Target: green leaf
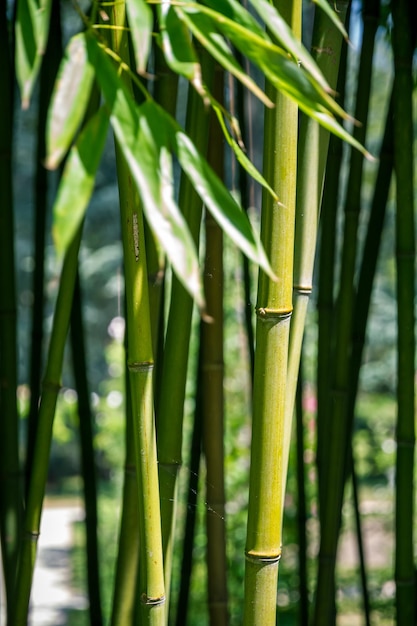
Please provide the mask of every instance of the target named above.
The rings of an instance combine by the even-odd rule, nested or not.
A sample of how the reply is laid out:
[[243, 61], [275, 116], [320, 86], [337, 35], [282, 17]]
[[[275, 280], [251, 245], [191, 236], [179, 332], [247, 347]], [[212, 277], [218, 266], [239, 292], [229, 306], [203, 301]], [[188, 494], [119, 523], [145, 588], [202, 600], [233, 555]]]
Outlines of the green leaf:
[[188, 30], [185, 24], [178, 17], [170, 3], [163, 2], [157, 6], [160, 24], [160, 35], [161, 45], [167, 65], [175, 72], [185, 77], [194, 85], [198, 92], [203, 93], [201, 67]]
[[148, 60], [152, 41], [153, 16], [152, 11], [145, 0], [127, 0], [126, 5], [129, 25], [131, 32], [137, 72], [142, 75], [146, 70]]
[[40, 67], [42, 57], [46, 47], [49, 29], [51, 5], [52, 0], [19, 0], [17, 4], [16, 27], [15, 25], [16, 47], [15, 54], [17, 79], [21, 93], [22, 105], [24, 109], [28, 108], [33, 89]]
[[186, 10], [177, 6], [175, 10], [177, 14], [203, 46], [222, 66], [234, 76], [244, 85], [262, 102], [269, 107], [273, 106], [272, 102], [253, 80], [246, 73], [238, 63], [224, 38], [219, 33], [214, 20], [208, 15], [203, 14], [187, 7]]
[[198, 151], [190, 139], [180, 127], [176, 126], [174, 149], [181, 165], [206, 207], [224, 231], [248, 258], [260, 266], [272, 279], [276, 279], [260, 241], [252, 227], [246, 215], [228, 191], [207, 162]]
[[349, 42], [348, 34], [343, 23], [338, 16], [336, 10], [333, 10], [330, 4], [327, 0], [313, 0], [313, 2], [319, 6], [321, 10], [323, 10], [336, 27], [339, 30], [346, 41]]
[[142, 201], [144, 214], [156, 238], [163, 248], [176, 274], [201, 309], [204, 309], [204, 299], [197, 252], [185, 220], [174, 200], [173, 189], [172, 158], [167, 135], [167, 127], [161, 120], [158, 106], [152, 102], [146, 102], [139, 107], [133, 100], [106, 54], [93, 37], [87, 37], [87, 44], [90, 61], [96, 69], [96, 75], [105, 99], [114, 133], [128, 165]]
[[275, 192], [255, 166], [246, 155], [235, 139], [229, 132], [226, 125], [221, 108], [212, 102], [212, 106], [216, 114], [227, 142], [231, 147], [240, 165], [247, 171], [249, 175], [266, 189], [273, 197], [277, 201], [279, 200]]
[[52, 169], [57, 167], [67, 152], [74, 139], [76, 133], [82, 123], [89, 100], [94, 77], [94, 69], [87, 58], [84, 35], [80, 34], [75, 36], [70, 40], [60, 67], [48, 113], [46, 141], [47, 150], [46, 167]]
[[54, 216], [53, 229], [53, 237], [58, 254], [64, 254], [75, 234], [84, 217], [86, 209], [93, 191], [95, 178], [97, 170], [105, 144], [109, 123], [109, 118], [103, 106], [88, 122], [70, 152], [62, 175], [53, 211]]

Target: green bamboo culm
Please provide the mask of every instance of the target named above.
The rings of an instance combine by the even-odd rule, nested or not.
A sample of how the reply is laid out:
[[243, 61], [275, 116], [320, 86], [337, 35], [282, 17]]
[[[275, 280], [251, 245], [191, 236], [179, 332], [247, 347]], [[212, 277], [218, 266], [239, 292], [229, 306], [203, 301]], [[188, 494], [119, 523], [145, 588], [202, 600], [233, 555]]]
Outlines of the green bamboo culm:
[[[274, 282], [260, 272], [257, 301], [256, 345], [253, 402], [253, 415], [248, 520], [246, 547], [244, 626], [273, 626], [276, 622], [276, 599], [279, 561], [281, 557], [281, 535], [283, 511], [283, 481], [286, 475], [283, 449], [289, 334], [292, 304], [294, 233], [297, 159], [297, 141], [298, 111], [295, 105], [267, 85], [267, 93], [274, 103], [276, 108], [265, 113], [264, 176], [279, 196], [281, 203], [275, 202], [268, 194], [263, 197], [261, 224], [261, 238], [278, 281]], [[301, 34], [301, 2], [278, 2], [277, 7], [297, 36]]]
[[0, 523], [1, 547], [8, 621], [15, 601], [14, 591], [22, 516], [22, 498], [18, 446], [19, 442], [18, 415], [16, 399], [17, 379], [17, 318], [14, 249], [14, 231], [12, 173], [13, 91], [13, 55], [10, 42], [6, 0], [0, 0], [0, 52], [2, 61], [0, 65], [0, 83], [2, 87], [2, 94], [0, 100], [0, 207], [0, 293], [0, 379], [1, 383], [0, 396]]
[[96, 468], [93, 438], [93, 418], [90, 405], [90, 397], [87, 378], [87, 368], [82, 309], [80, 278], [77, 272], [75, 283], [74, 294], [71, 313], [70, 332], [74, 378], [78, 399], [78, 408], [82, 475], [84, 488], [85, 526], [86, 531], [87, 581], [90, 622], [91, 626], [99, 626], [103, 625], [99, 571], [99, 552], [97, 532], [98, 526], [98, 514]]
[[[330, 136], [329, 132], [320, 127], [316, 121], [302, 114], [298, 147], [298, 163], [295, 234], [294, 281], [293, 310], [291, 325], [288, 367], [288, 382], [286, 407], [285, 450], [285, 459], [289, 456], [292, 415], [293, 415], [302, 343], [308, 306], [313, 286], [313, 273], [324, 176]], [[341, 33], [321, 9], [316, 9], [312, 39], [312, 54], [330, 86], [336, 89], [343, 38]], [[338, 14], [343, 24], [349, 13], [350, 1], [338, 2]], [[284, 491], [287, 482], [283, 482]]]
[[[160, 387], [155, 394], [159, 396], [157, 418], [159, 475], [166, 593], [169, 599], [170, 582], [172, 567], [172, 556], [176, 511], [178, 480], [179, 473], [182, 463], [183, 418], [193, 303], [192, 299], [177, 277], [173, 276], [164, 350], [164, 355]], [[206, 154], [208, 138], [208, 126], [204, 104], [194, 89], [190, 89], [188, 95], [186, 122], [186, 131], [202, 155]], [[179, 197], [179, 204], [195, 243], [199, 241], [202, 210], [202, 203], [187, 177], [183, 175], [180, 182]], [[210, 85], [212, 72], [211, 61], [203, 56], [202, 62], [203, 74], [206, 78], [206, 83]]]
[[[321, 511], [321, 535], [318, 576], [314, 620], [315, 625], [332, 624], [335, 619], [333, 594], [328, 591], [334, 588], [334, 576], [337, 545], [340, 527], [347, 459], [351, 436], [348, 418], [349, 359], [354, 310], [355, 294], [354, 278], [356, 265], [358, 223], [361, 203], [361, 192], [363, 165], [363, 155], [357, 151], [352, 151], [351, 156], [345, 204], [345, 218], [340, 277], [340, 287], [336, 305], [335, 342], [332, 365], [332, 386], [329, 407], [330, 413], [326, 438], [323, 473], [323, 497], [320, 501]], [[354, 135], [364, 146], [366, 133], [372, 70], [372, 63], [375, 35], [378, 24], [379, 8], [379, 0], [366, 0], [363, 6], [364, 29], [359, 69], [355, 117], [360, 120], [361, 126], [355, 127]]]
[[[223, 232], [209, 212], [205, 211], [205, 222], [206, 244], [204, 272], [204, 285], [206, 298], [207, 312], [211, 319], [210, 323], [203, 323], [202, 332], [202, 385], [203, 447], [206, 464], [206, 500], [207, 504], [206, 517], [208, 589], [208, 603], [210, 624], [214, 626], [227, 626], [228, 620], [226, 543], [224, 464], [224, 395], [223, 390], [224, 368], [223, 345]], [[222, 131], [213, 113], [211, 118], [208, 160], [220, 178], [224, 178], [224, 149]], [[223, 86], [224, 74], [220, 68], [216, 68], [214, 81], [213, 94], [219, 102], [223, 102]]]
[[36, 556], [43, 500], [46, 484], [53, 424], [58, 392], [59, 394], [65, 344], [69, 326], [73, 293], [78, 263], [78, 254], [82, 231], [81, 225], [69, 246], [64, 259], [54, 317], [45, 374], [43, 381], [41, 399], [33, 458], [33, 463], [25, 511], [24, 532], [21, 543], [16, 591], [19, 602], [15, 602], [11, 623], [15, 626], [26, 626], [27, 622], [32, 579]]
[[412, 63], [415, 40], [416, 18], [415, 8], [405, 0], [393, 0], [392, 6], [393, 22], [394, 82], [394, 164], [396, 180], [396, 258], [397, 280], [397, 422], [396, 433], [397, 443], [396, 476], [395, 567], [397, 626], [416, 623], [414, 546], [413, 537], [413, 522], [415, 493], [414, 485], [415, 411], [415, 317], [414, 313], [415, 295], [415, 240], [413, 175], [414, 171], [413, 140], [413, 80]]
[[37, 133], [35, 184], [34, 254], [34, 267], [32, 288], [33, 294], [30, 364], [30, 387], [31, 393], [28, 420], [26, 462], [26, 491], [28, 488], [33, 456], [33, 447], [36, 435], [42, 368], [42, 357], [45, 293], [45, 249], [47, 214], [48, 209], [47, 204], [48, 191], [51, 175], [45, 168], [46, 146], [46, 127], [48, 108], [55, 80], [62, 55], [62, 36], [60, 2], [53, 2], [51, 10], [51, 24], [49, 32], [47, 45], [40, 72]]
[[304, 443], [303, 395], [303, 365], [301, 356], [295, 404], [296, 424], [296, 446], [297, 464], [296, 468], [297, 476], [297, 511], [299, 570], [299, 591], [300, 595], [299, 608], [299, 626], [308, 626], [308, 609], [309, 605], [308, 586], [307, 556], [308, 552], [307, 545], [307, 526], [306, 528], [307, 516], [304, 459], [305, 448]]
[[[133, 181], [120, 147], [116, 144], [116, 158], [122, 227], [127, 323], [127, 360], [132, 408], [133, 436], [135, 444], [135, 463], [136, 467], [140, 541], [139, 572], [140, 623], [156, 626], [163, 626], [165, 622], [165, 595], [162, 546], [155, 420], [154, 413], [152, 333], [149, 306], [148, 282], [142, 209]], [[123, 61], [129, 63], [129, 48], [126, 27], [125, 3], [119, 3], [110, 8], [110, 23], [118, 28], [112, 30], [111, 40], [113, 49]], [[127, 87], [131, 89], [131, 83], [126, 79]]]

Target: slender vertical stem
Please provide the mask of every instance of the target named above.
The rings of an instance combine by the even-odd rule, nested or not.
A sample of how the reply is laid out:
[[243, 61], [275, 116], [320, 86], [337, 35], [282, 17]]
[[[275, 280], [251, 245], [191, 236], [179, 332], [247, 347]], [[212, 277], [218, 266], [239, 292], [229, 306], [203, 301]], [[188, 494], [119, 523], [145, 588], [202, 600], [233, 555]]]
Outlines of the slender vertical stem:
[[303, 385], [302, 360], [301, 358], [299, 373], [295, 406], [296, 412], [296, 439], [297, 461], [297, 514], [298, 536], [299, 572], [299, 586], [300, 598], [299, 602], [300, 612], [299, 622], [300, 626], [308, 626], [308, 609], [309, 605], [308, 590], [307, 559], [307, 541], [306, 522], [307, 518], [306, 507], [305, 477], [304, 462], [304, 454], [305, 450], [304, 445], [303, 398]]
[[85, 522], [86, 526], [87, 575], [90, 622], [91, 626], [101, 626], [103, 622], [102, 616], [99, 571], [99, 554], [97, 534], [98, 523], [97, 502], [96, 470], [93, 437], [92, 419], [87, 378], [87, 367], [83, 323], [81, 305], [81, 292], [79, 276], [77, 272], [75, 284], [74, 295], [71, 312], [71, 330], [70, 335], [72, 354], [74, 378], [78, 397], [78, 406], [81, 458], [82, 475], [84, 486], [84, 498], [86, 518]]
[[[118, 144], [116, 142], [116, 157], [121, 216], [124, 260], [127, 324], [127, 359], [132, 407], [133, 435], [135, 447], [140, 540], [139, 575], [140, 623], [158, 626], [165, 624], [165, 593], [164, 582], [156, 439], [153, 399], [153, 359], [145, 242], [142, 211], [133, 180]], [[112, 47], [125, 62], [129, 61], [128, 41], [125, 29], [125, 5], [122, 1], [111, 8], [111, 23], [123, 29], [112, 30]]]
[[[273, 626], [276, 622], [276, 594], [279, 562], [281, 555], [281, 533], [283, 509], [283, 481], [286, 475], [283, 447], [289, 330], [292, 307], [292, 296], [297, 146], [298, 113], [295, 105], [268, 86], [266, 91], [275, 104], [275, 109], [266, 112], [265, 121], [264, 175], [279, 195], [282, 206], [265, 194], [263, 200], [261, 223], [262, 241], [279, 281], [273, 282], [261, 272], [258, 289], [253, 414], [248, 520], [246, 548], [244, 626]], [[276, 5], [299, 37], [301, 27], [301, 2], [282, 2]]]
[[26, 491], [28, 487], [33, 457], [33, 448], [37, 426], [39, 401], [41, 381], [44, 313], [45, 287], [44, 282], [44, 274], [47, 209], [48, 186], [51, 175], [44, 166], [46, 151], [45, 143], [46, 123], [49, 103], [62, 54], [62, 40], [60, 6], [60, 2], [53, 2], [51, 10], [51, 26], [49, 31], [48, 42], [40, 72], [40, 82], [38, 112], [38, 125], [36, 155], [35, 190], [34, 258], [33, 289], [34, 300], [33, 305], [31, 337], [30, 372], [30, 406], [28, 420], [26, 464]]
[[[335, 343], [332, 367], [331, 413], [328, 435], [329, 446], [326, 451], [323, 481], [324, 496], [321, 503], [323, 509], [321, 518], [322, 522], [316, 602], [315, 609], [315, 624], [334, 624], [334, 599], [329, 590], [334, 588], [334, 575], [338, 537], [340, 528], [347, 458], [348, 443], [351, 437], [347, 416], [349, 373], [349, 361], [355, 296], [354, 277], [356, 262], [357, 232], [361, 201], [361, 190], [363, 163], [363, 156], [357, 151], [352, 151], [351, 156], [345, 208], [345, 219], [340, 281], [340, 287], [336, 308]], [[369, 0], [364, 3], [363, 13], [364, 29], [358, 79], [358, 84], [355, 117], [361, 121], [361, 126], [355, 128], [354, 134], [361, 143], [365, 143], [371, 79], [374, 42], [378, 22], [379, 0]]]
[[78, 252], [82, 233], [82, 226], [80, 226], [66, 253], [62, 270], [52, 329], [46, 369], [43, 383], [36, 438], [34, 448], [33, 462], [25, 513], [24, 530], [19, 557], [19, 564], [16, 591], [16, 596], [20, 599], [15, 604], [11, 623], [15, 626], [25, 626], [27, 622], [27, 617], [33, 572], [35, 563], [40, 526], [41, 515], [48, 468], [53, 422], [57, 398], [59, 392], [65, 344], [70, 320], [71, 307], [77, 267]]
[[17, 319], [14, 252], [14, 224], [12, 178], [13, 83], [13, 58], [10, 45], [6, 1], [0, 0], [0, 82], [2, 89], [0, 100], [0, 265], [0, 443], [0, 524], [1, 546], [8, 617], [15, 600], [14, 590], [22, 513], [22, 499], [18, 447], [19, 443], [18, 434], [19, 430], [16, 398], [17, 376]]
[[[204, 272], [204, 283], [208, 313], [212, 319], [212, 323], [204, 323], [202, 330], [202, 374], [203, 396], [202, 408], [203, 420], [203, 446], [206, 463], [206, 499], [208, 505], [206, 515], [207, 542], [208, 598], [210, 622], [213, 626], [226, 626], [228, 622], [226, 546], [224, 465], [224, 402], [223, 385], [224, 371], [223, 346], [223, 231], [207, 211], [205, 218], [206, 246]], [[210, 129], [209, 161], [219, 176], [223, 177], [224, 148], [222, 132], [213, 114]], [[218, 68], [215, 74], [213, 93], [219, 101], [223, 101], [223, 72]]]
[[[164, 358], [158, 405], [157, 425], [158, 429], [158, 452], [162, 526], [165, 578], [165, 584], [168, 598], [169, 594], [172, 563], [173, 538], [175, 525], [178, 476], [182, 462], [181, 457], [185, 390], [193, 303], [191, 298], [177, 278], [173, 276], [171, 297], [164, 350]], [[186, 131], [202, 154], [206, 154], [208, 138], [208, 127], [204, 106], [199, 95], [192, 88], [188, 95]], [[202, 207], [201, 202], [188, 179], [182, 175], [179, 193], [179, 205], [187, 221], [188, 226], [195, 242], [199, 240]], [[206, 82], [210, 85], [212, 69], [209, 64], [205, 73], [207, 78]], [[204, 70], [206, 61], [203, 59]]]
[[392, 6], [394, 27], [393, 32], [394, 74], [394, 163], [396, 179], [396, 252], [397, 282], [397, 323], [398, 327], [397, 346], [397, 425], [396, 429], [397, 445], [396, 474], [396, 534], [395, 565], [397, 625], [416, 624], [414, 553], [413, 548], [414, 482], [415, 412], [415, 263], [414, 183], [413, 125], [413, 78], [412, 63], [415, 40], [413, 34], [416, 16], [412, 3], [402, 0], [394, 0]]

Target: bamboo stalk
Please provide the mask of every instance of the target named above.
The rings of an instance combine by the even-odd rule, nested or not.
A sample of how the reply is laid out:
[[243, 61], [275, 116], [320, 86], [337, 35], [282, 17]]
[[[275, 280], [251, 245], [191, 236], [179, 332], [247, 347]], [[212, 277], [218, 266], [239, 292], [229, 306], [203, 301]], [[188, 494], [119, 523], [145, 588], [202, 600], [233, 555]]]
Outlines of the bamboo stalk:
[[[336, 305], [335, 346], [332, 365], [331, 415], [327, 436], [328, 445], [325, 456], [326, 464], [323, 472], [322, 524], [314, 624], [334, 624], [334, 599], [329, 590], [334, 588], [334, 575], [338, 537], [340, 528], [345, 477], [347, 462], [347, 443], [351, 438], [347, 416], [349, 376], [349, 361], [355, 297], [354, 277], [356, 258], [358, 221], [361, 202], [361, 189], [363, 162], [363, 156], [356, 150], [351, 155], [345, 207], [345, 219], [339, 292]], [[373, 58], [374, 40], [378, 22], [379, 0], [369, 0], [364, 3], [363, 11], [364, 29], [359, 71], [355, 117], [361, 121], [361, 126], [355, 127], [354, 134], [361, 144], [365, 143]]]
[[300, 626], [308, 626], [308, 609], [309, 605], [308, 588], [307, 557], [307, 540], [306, 523], [307, 519], [306, 502], [304, 460], [304, 432], [303, 409], [303, 386], [302, 357], [301, 357], [295, 406], [296, 416], [296, 440], [297, 462], [297, 515], [298, 537], [299, 571], [299, 590], [300, 596], [299, 605], [300, 609], [299, 618], [299, 622]]
[[[253, 414], [248, 520], [246, 548], [244, 625], [274, 626], [276, 621], [276, 596], [279, 562], [281, 555], [281, 533], [283, 510], [283, 480], [285, 476], [283, 447], [289, 330], [292, 307], [292, 293], [298, 116], [297, 107], [267, 85], [267, 93], [274, 102], [275, 108], [266, 112], [265, 121], [264, 176], [280, 196], [281, 206], [265, 194], [263, 200], [261, 223], [261, 238], [278, 281], [273, 282], [260, 272], [258, 289]], [[298, 37], [301, 29], [301, 3], [297, 2], [276, 4]]]
[[[205, 217], [206, 246], [204, 272], [204, 283], [207, 307], [207, 311], [212, 319], [211, 323], [203, 322], [202, 333], [202, 376], [203, 398], [202, 406], [203, 426], [203, 447], [206, 464], [206, 499], [207, 503], [206, 516], [207, 542], [208, 602], [210, 622], [213, 626], [226, 626], [228, 622], [226, 541], [224, 467], [224, 396], [223, 389], [224, 367], [223, 342], [223, 232], [210, 213], [206, 212]], [[223, 137], [219, 124], [212, 113], [210, 132], [208, 159], [218, 175], [223, 178], [224, 154]], [[219, 102], [223, 101], [223, 72], [218, 68], [215, 74], [213, 94]]]
[[78, 253], [82, 231], [81, 225], [68, 248], [64, 261], [55, 311], [39, 412], [37, 433], [34, 448], [33, 462], [25, 513], [24, 532], [21, 543], [18, 572], [16, 587], [16, 596], [20, 600], [14, 604], [11, 623], [15, 626], [26, 626], [33, 572], [35, 563], [40, 526], [41, 514], [47, 475], [54, 414], [59, 391], [65, 343], [69, 326], [71, 306], [77, 266]]
[[0, 402], [0, 476], [1, 483], [0, 498], [0, 525], [1, 545], [7, 612], [9, 620], [15, 599], [15, 582], [22, 516], [22, 497], [18, 447], [19, 441], [18, 413], [16, 399], [17, 377], [17, 321], [14, 246], [14, 227], [12, 177], [13, 88], [13, 58], [10, 47], [7, 1], [1, 0], [0, 8], [0, 82], [3, 91], [0, 100], [0, 246], [0, 336], [0, 379], [1, 383]]
[[[202, 430], [202, 386], [201, 363], [201, 339], [198, 359], [193, 430], [191, 444], [190, 465], [188, 485], [187, 510], [183, 541], [182, 558], [180, 580], [180, 587], [178, 598], [176, 620], [176, 626], [182, 626], [187, 623], [188, 604], [190, 588], [193, 559], [193, 553], [195, 530], [197, 511], [197, 506], [201, 458]], [[201, 335], [201, 327], [203, 322], [200, 322], [200, 337]]]
[[[308, 305], [312, 291], [314, 263], [324, 176], [330, 135], [312, 119], [303, 114], [301, 118], [299, 138], [296, 213], [293, 312], [291, 324], [288, 369], [288, 385], [286, 407], [286, 421], [284, 451], [288, 459], [290, 445], [291, 425], [296, 391], [302, 342]], [[317, 10], [315, 16], [312, 40], [312, 54], [331, 87], [336, 88], [343, 37], [341, 33], [322, 10]], [[349, 12], [350, 1], [338, 2], [338, 15], [343, 24]]]
[[41, 374], [43, 369], [42, 358], [45, 288], [44, 283], [44, 274], [47, 207], [47, 196], [50, 177], [44, 165], [46, 154], [45, 137], [48, 108], [55, 80], [62, 55], [62, 38], [60, 8], [60, 2], [53, 2], [51, 10], [51, 23], [46, 50], [40, 72], [40, 82], [38, 112], [38, 125], [36, 155], [35, 190], [34, 255], [34, 267], [32, 289], [34, 298], [32, 312], [30, 369], [30, 390], [31, 390], [26, 449], [26, 491], [28, 488], [33, 457], [33, 447], [36, 434], [41, 383]]
[[[153, 356], [144, 231], [142, 211], [132, 179], [120, 148], [116, 142], [116, 160], [120, 202], [124, 259], [127, 321], [127, 362], [131, 393], [132, 413], [136, 463], [140, 542], [139, 573], [140, 617], [141, 623], [159, 626], [165, 623], [165, 598], [157, 458], [153, 398]], [[128, 41], [124, 28], [112, 30], [112, 48], [125, 62], [129, 62]], [[111, 23], [115, 26], [125, 27], [125, 2], [111, 7]]]
[[414, 213], [413, 96], [413, 78], [412, 63], [415, 40], [415, 11], [407, 0], [394, 0], [392, 6], [393, 17], [394, 87], [393, 95], [394, 117], [394, 162], [396, 178], [396, 257], [397, 279], [397, 420], [396, 433], [397, 443], [396, 476], [395, 568], [397, 625], [416, 624], [415, 587], [415, 572], [413, 546], [414, 485], [415, 415], [415, 317], [414, 313], [415, 297], [415, 232]]
[[84, 486], [84, 502], [86, 517], [85, 521], [86, 533], [87, 576], [90, 622], [91, 626], [99, 626], [103, 625], [99, 573], [99, 551], [97, 533], [98, 524], [97, 501], [96, 470], [93, 440], [92, 415], [90, 405], [87, 377], [87, 368], [81, 302], [81, 292], [79, 274], [77, 272], [71, 312], [71, 330], [70, 334], [72, 354], [74, 379], [78, 397], [78, 409], [82, 474]]
[[[157, 391], [159, 408], [157, 417], [159, 473], [161, 505], [162, 528], [166, 593], [169, 598], [172, 563], [173, 538], [175, 525], [178, 477], [182, 462], [182, 435], [185, 392], [193, 302], [191, 298], [177, 278], [173, 276], [164, 352], [164, 359], [160, 387]], [[192, 88], [188, 95], [186, 130], [188, 135], [202, 154], [206, 154], [208, 137], [208, 127], [203, 103], [197, 93]], [[182, 210], [193, 238], [197, 244], [199, 237], [202, 205], [189, 180], [182, 175], [179, 193], [179, 205]], [[211, 69], [208, 65], [205, 72], [206, 84], [210, 84]]]

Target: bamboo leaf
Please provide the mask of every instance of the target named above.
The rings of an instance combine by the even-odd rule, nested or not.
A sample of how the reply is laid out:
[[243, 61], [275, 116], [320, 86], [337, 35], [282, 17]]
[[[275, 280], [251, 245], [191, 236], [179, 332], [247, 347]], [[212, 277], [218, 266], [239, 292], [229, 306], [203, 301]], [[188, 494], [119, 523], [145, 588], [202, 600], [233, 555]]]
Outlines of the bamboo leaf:
[[180, 127], [176, 126], [174, 149], [182, 168], [190, 179], [195, 189], [200, 196], [203, 202], [223, 230], [242, 251], [249, 258], [261, 267], [272, 279], [276, 279], [259, 239], [253, 230], [247, 217], [206, 161], [197, 150], [189, 138]]
[[201, 67], [196, 53], [191, 41], [190, 35], [186, 24], [180, 20], [177, 14], [169, 2], [164, 1], [158, 7], [158, 12], [160, 24], [160, 39], [166, 62], [173, 71], [187, 78], [200, 93], [205, 93], [202, 84]]
[[335, 9], [332, 9], [330, 3], [326, 0], [312, 0], [315, 4], [319, 6], [322, 11], [324, 11], [329, 18], [340, 32], [346, 41], [349, 42], [348, 34], [344, 25], [338, 16], [336, 8], [336, 2], [335, 5]]
[[200, 12], [190, 12], [187, 6], [187, 11], [177, 6], [175, 10], [177, 14], [207, 51], [228, 71], [240, 81], [244, 85], [262, 102], [268, 107], [272, 107], [272, 102], [253, 80], [249, 77], [236, 60], [224, 38], [218, 32], [215, 22], [210, 15], [203, 14]]
[[197, 253], [186, 223], [173, 197], [172, 157], [168, 147], [167, 125], [161, 117], [159, 106], [149, 101], [139, 106], [135, 104], [106, 54], [93, 37], [87, 37], [87, 45], [90, 61], [96, 69], [96, 76], [107, 104], [114, 133], [129, 167], [142, 201], [144, 214], [156, 238], [161, 244], [179, 279], [195, 300], [200, 308], [204, 309], [204, 300]]
[[137, 72], [141, 74], [145, 73], [151, 47], [152, 37], [153, 18], [152, 11], [145, 0], [128, 0], [126, 4], [127, 13], [131, 32]]
[[22, 106], [24, 109], [28, 108], [35, 81], [39, 71], [42, 57], [45, 51], [49, 29], [49, 25], [52, 0], [20, 0], [17, 4], [16, 27], [15, 25], [16, 47], [15, 53], [16, 63], [16, 70], [17, 78], [21, 94]]
[[275, 192], [255, 166], [246, 155], [233, 136], [229, 133], [220, 107], [216, 105], [212, 101], [212, 106], [216, 114], [223, 132], [223, 134], [226, 140], [231, 147], [240, 165], [247, 171], [249, 175], [266, 189], [276, 201], [278, 201], [278, 197]]
[[68, 248], [82, 221], [94, 187], [95, 176], [105, 144], [109, 122], [108, 116], [103, 106], [89, 121], [80, 135], [77, 142], [71, 150], [63, 172], [53, 211], [54, 215], [53, 234], [57, 252], [62, 255]]
[[84, 117], [90, 95], [94, 77], [94, 69], [87, 59], [84, 36], [80, 34], [73, 37], [68, 44], [56, 81], [48, 114], [46, 143], [47, 147], [46, 167], [52, 169], [57, 167], [67, 152]]

